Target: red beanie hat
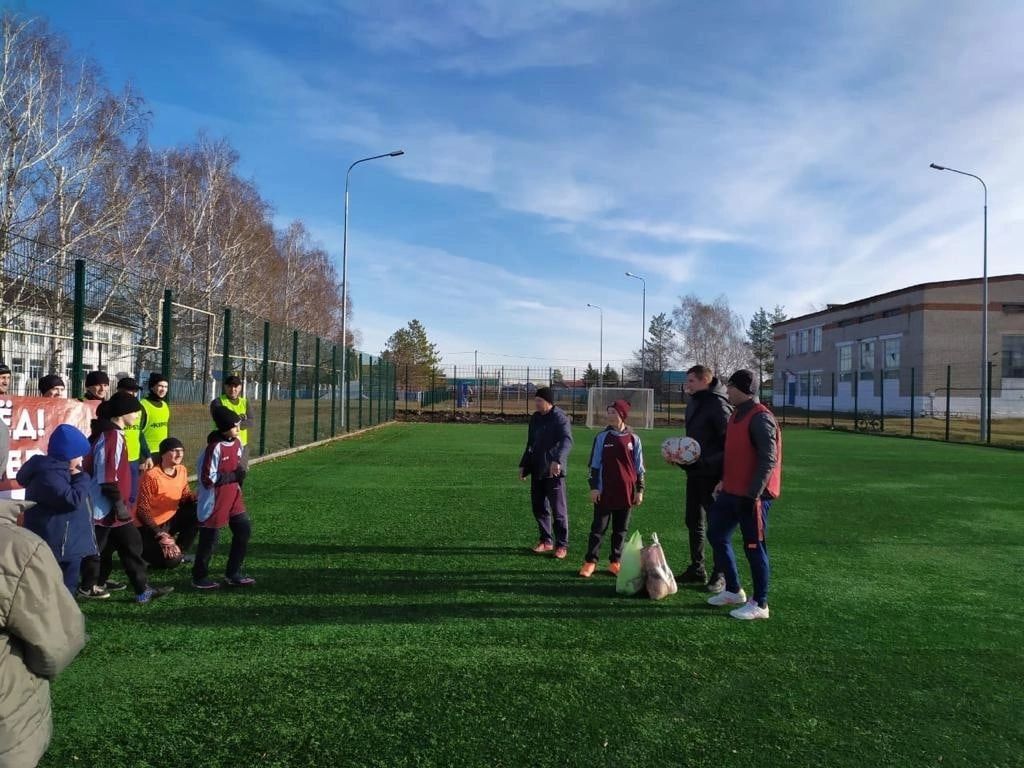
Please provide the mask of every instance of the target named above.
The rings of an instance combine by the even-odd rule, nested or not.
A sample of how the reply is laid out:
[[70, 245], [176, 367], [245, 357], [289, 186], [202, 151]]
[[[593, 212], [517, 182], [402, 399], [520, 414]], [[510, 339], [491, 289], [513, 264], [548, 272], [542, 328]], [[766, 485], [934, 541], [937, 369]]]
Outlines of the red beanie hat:
[[631, 406], [630, 402], [622, 399], [614, 401], [611, 407], [615, 409], [623, 421], [627, 421]]

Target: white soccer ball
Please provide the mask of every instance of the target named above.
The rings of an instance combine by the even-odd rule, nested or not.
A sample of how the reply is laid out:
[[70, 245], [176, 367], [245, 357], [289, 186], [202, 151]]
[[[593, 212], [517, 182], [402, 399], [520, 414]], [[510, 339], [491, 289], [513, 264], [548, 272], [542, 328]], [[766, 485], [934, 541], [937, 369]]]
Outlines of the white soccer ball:
[[691, 437], [673, 437], [664, 441], [661, 448], [662, 456], [671, 463], [682, 465], [691, 465], [700, 458], [701, 450], [699, 443]]

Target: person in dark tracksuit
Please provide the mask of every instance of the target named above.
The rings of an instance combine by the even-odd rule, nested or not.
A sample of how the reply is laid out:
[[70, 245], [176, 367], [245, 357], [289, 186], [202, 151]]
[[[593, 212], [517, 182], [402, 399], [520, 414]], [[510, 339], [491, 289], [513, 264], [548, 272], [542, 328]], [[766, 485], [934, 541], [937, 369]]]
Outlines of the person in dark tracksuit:
[[619, 399], [605, 409], [609, 426], [595, 437], [589, 464], [590, 470], [589, 480], [591, 500], [594, 505], [594, 516], [585, 561], [579, 572], [580, 577], [588, 578], [592, 576], [599, 560], [599, 553], [604, 534], [611, 523], [612, 534], [609, 572], [617, 576], [632, 509], [643, 502], [645, 470], [641, 440], [629, 427], [626, 422], [631, 407], [629, 402]]
[[[716, 489], [717, 497], [710, 511], [709, 539], [715, 551], [716, 561], [724, 568], [726, 589], [708, 599], [709, 604], [717, 606], [740, 605], [729, 615], [742, 620], [768, 619], [770, 614], [767, 601], [770, 573], [765, 537], [769, 509], [781, 493], [782, 451], [781, 431], [771, 411], [756, 399], [757, 387], [754, 374], [748, 370], [739, 370], [730, 377], [727, 387], [729, 399], [735, 408], [728, 424], [722, 480]], [[731, 542], [732, 534], [738, 526], [741, 530], [746, 554], [751, 570], [754, 596], [749, 601], [740, 584], [736, 561]]]
[[724, 578], [719, 567], [714, 567], [709, 574], [705, 564], [705, 552], [708, 511], [712, 505], [714, 488], [721, 479], [727, 423], [732, 411], [724, 385], [715, 377], [711, 369], [702, 365], [695, 365], [688, 370], [684, 390], [688, 397], [685, 416], [686, 436], [696, 440], [701, 448], [701, 456], [691, 465], [680, 465], [686, 474], [685, 523], [689, 534], [690, 564], [679, 580], [684, 583], [707, 584], [709, 591], [719, 594], [724, 588]]
[[83, 457], [90, 452], [91, 447], [86, 437], [76, 428], [67, 424], [61, 424], [50, 434], [46, 455], [34, 455], [18, 471], [16, 480], [25, 490], [26, 499], [35, 502], [35, 506], [25, 512], [24, 527], [42, 538], [49, 546], [61, 569], [65, 584], [72, 595], [77, 593], [83, 559], [98, 554], [89, 505], [92, 489], [92, 479], [82, 468]]
[[[563, 559], [567, 556], [569, 525], [565, 483], [567, 463], [573, 443], [571, 424], [568, 416], [560, 409], [554, 406], [554, 396], [551, 387], [543, 387], [536, 390], [535, 412], [530, 418], [526, 449], [519, 464], [520, 480], [531, 479], [531, 500], [533, 513], [539, 529], [539, 540], [532, 550], [537, 553], [553, 552], [555, 558]], [[552, 516], [554, 520], [554, 531], [552, 531]]]

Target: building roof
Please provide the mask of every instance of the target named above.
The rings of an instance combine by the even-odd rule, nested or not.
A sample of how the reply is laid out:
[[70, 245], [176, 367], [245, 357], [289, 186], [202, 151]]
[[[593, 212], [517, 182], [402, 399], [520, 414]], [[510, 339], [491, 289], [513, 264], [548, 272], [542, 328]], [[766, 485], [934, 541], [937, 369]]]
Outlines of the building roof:
[[[801, 322], [833, 313], [855, 308], [886, 299], [897, 297], [901, 295], [928, 289], [974, 285], [981, 285], [982, 277], [966, 279], [930, 282], [915, 285], [860, 299], [843, 304], [830, 304], [827, 309], [787, 319], [775, 324], [775, 328], [797, 322]], [[1016, 280], [1024, 281], [1024, 274], [1015, 273], [1011, 274], [989, 277], [989, 282], [1008, 282]]]

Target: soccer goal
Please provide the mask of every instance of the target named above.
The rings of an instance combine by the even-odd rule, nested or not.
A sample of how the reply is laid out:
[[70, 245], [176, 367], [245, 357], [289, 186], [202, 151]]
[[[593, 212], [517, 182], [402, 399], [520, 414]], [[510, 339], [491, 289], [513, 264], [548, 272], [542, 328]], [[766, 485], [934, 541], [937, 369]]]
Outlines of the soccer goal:
[[586, 424], [589, 429], [606, 427], [606, 408], [620, 398], [631, 403], [631, 409], [627, 423], [635, 429], [652, 429], [654, 425], [654, 390], [641, 388], [594, 388], [588, 389], [587, 419]]

